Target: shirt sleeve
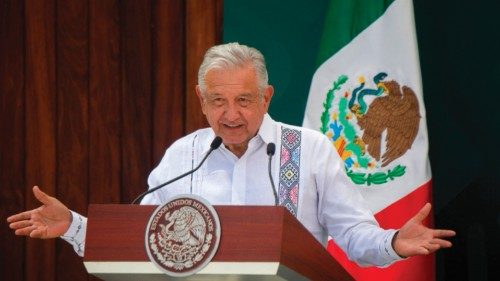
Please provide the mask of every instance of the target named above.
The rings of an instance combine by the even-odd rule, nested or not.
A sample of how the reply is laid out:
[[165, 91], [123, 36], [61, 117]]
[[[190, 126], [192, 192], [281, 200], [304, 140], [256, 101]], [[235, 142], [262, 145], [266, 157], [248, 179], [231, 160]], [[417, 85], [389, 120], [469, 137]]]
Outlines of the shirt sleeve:
[[349, 259], [362, 266], [372, 266], [385, 267], [397, 261], [402, 259], [394, 250], [392, 246], [392, 240], [397, 231], [393, 229], [382, 229], [368, 208], [361, 194], [352, 183], [344, 171], [342, 161], [332, 148], [328, 140], [318, 145], [318, 152], [314, 154], [317, 160], [315, 169], [317, 172], [316, 176], [318, 196], [318, 221], [328, 230], [328, 234], [333, 238], [335, 242], [347, 255]]
[[83, 257], [85, 248], [85, 238], [87, 223], [87, 218], [75, 212], [71, 211], [72, 219], [70, 226], [66, 232], [66, 233], [59, 237], [72, 245], [75, 251], [79, 256]]
[[387, 261], [386, 263], [379, 266], [380, 267], [386, 267], [395, 262], [404, 259], [404, 258], [398, 255], [395, 251], [392, 246], [392, 241], [397, 232], [397, 230], [390, 229], [385, 231], [384, 240], [384, 241], [379, 250], [383, 260]]

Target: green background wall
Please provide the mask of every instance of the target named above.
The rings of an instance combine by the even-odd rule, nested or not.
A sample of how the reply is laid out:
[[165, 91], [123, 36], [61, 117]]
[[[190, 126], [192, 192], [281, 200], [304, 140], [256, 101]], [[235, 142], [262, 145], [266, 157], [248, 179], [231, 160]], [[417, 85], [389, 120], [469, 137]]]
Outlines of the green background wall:
[[[500, 119], [497, 108], [500, 103], [500, 90], [497, 84], [500, 77], [500, 40], [499, 36], [500, 18], [497, 14], [498, 9], [495, 1], [414, 1], [416, 24], [419, 47], [430, 144], [430, 155], [433, 174], [433, 190], [436, 226], [455, 229], [458, 233], [452, 249], [439, 252], [437, 256], [437, 280], [493, 280], [498, 277], [493, 270], [498, 264], [500, 216], [500, 161], [499, 144]], [[328, 0], [307, 1], [295, 0], [284, 1], [272, 0], [256, 0], [250, 1], [224, 0], [223, 37], [225, 42], [237, 41], [257, 48], [263, 52], [267, 61], [271, 84], [275, 86], [275, 94], [269, 111], [275, 119], [292, 124], [301, 124], [311, 79], [317, 63], [316, 58], [326, 9], [328, 5]]]

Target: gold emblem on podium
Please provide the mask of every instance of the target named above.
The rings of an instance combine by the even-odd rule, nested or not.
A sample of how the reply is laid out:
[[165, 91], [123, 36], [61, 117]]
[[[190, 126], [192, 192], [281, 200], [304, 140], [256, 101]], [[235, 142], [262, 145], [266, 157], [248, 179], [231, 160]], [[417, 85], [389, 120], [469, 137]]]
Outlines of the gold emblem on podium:
[[213, 207], [204, 199], [200, 197], [192, 195], [181, 195], [174, 198], [154, 211], [148, 223], [146, 231], [145, 240], [146, 251], [150, 260], [162, 271], [168, 275], [173, 276], [180, 277], [192, 275], [199, 271], [209, 263], [215, 254], [219, 244], [220, 236], [220, 224], [218, 216]]

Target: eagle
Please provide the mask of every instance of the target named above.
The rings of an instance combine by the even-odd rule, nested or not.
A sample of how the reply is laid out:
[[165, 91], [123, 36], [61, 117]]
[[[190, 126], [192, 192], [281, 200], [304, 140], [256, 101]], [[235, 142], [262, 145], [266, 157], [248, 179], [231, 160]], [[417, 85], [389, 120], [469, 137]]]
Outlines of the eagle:
[[[171, 216], [170, 212], [165, 215], [165, 219], [170, 222], [166, 226], [161, 224], [160, 223], [161, 233], [162, 240], [172, 240], [179, 243], [191, 246], [198, 246], [202, 244], [206, 233], [206, 225], [201, 214], [191, 207], [187, 206], [182, 206], [179, 210], [175, 210]], [[173, 230], [169, 229], [173, 228]]]
[[386, 166], [390, 163], [404, 154], [410, 149], [417, 135], [421, 117], [419, 111], [419, 105], [418, 100], [413, 90], [409, 87], [405, 86], [401, 88], [397, 81], [382, 82], [386, 90], [386, 95], [375, 98], [364, 115], [358, 116], [357, 123], [363, 132], [362, 139], [366, 146], [366, 151], [379, 162], [381, 157], [381, 145], [383, 132], [386, 131], [385, 151], [382, 157], [382, 167]]

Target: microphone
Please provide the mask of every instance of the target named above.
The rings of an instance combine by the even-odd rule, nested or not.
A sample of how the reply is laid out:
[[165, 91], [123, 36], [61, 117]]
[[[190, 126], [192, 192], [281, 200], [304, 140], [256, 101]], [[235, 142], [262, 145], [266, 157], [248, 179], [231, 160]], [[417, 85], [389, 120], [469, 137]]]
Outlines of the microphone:
[[275, 206], [278, 206], [278, 198], [275, 187], [271, 171], [271, 162], [273, 155], [274, 157], [276, 147], [274, 143], [269, 143], [267, 146], [267, 155], [269, 156], [268, 167], [268, 171], [269, 177], [271, 184], [273, 193], [275, 200]]
[[210, 145], [210, 149], [209, 150], [201, 161], [198, 165], [198, 166], [191, 170], [172, 179], [162, 184], [147, 190], [134, 199], [131, 204], [135, 204], [139, 201], [145, 196], [161, 188], [162, 187], [172, 183], [188, 175], [193, 173], [200, 168], [210, 154], [220, 146], [222, 142], [222, 138], [218, 136], [216, 136]]

